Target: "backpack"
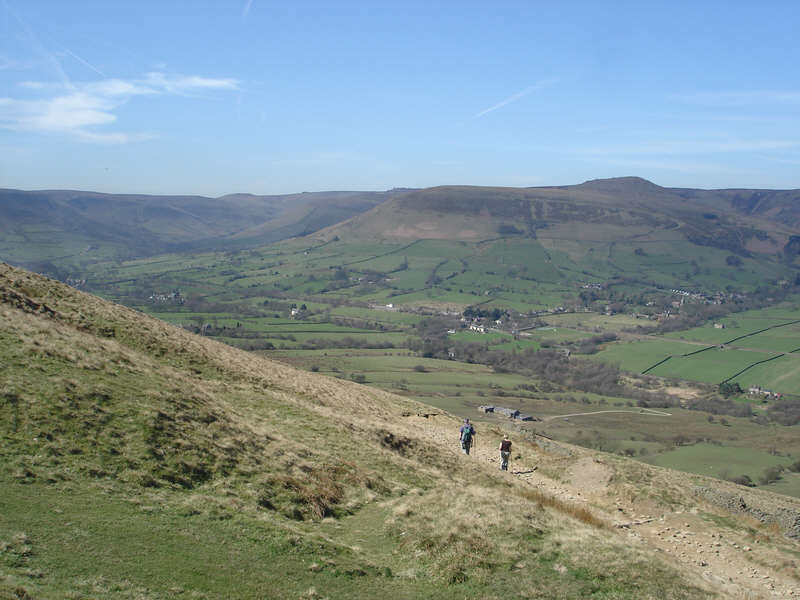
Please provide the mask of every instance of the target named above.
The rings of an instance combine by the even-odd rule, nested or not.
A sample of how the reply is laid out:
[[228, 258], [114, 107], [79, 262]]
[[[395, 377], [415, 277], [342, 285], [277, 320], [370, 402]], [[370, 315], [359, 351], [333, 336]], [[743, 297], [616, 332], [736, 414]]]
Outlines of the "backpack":
[[466, 426], [462, 432], [461, 439], [463, 443], [468, 444], [471, 442], [471, 438], [474, 432], [472, 425]]

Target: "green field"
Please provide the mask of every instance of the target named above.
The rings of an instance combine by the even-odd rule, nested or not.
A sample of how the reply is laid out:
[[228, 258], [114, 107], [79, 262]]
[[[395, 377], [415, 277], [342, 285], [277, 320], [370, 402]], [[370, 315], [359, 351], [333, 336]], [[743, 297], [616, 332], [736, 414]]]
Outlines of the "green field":
[[[243, 251], [164, 256], [125, 262], [95, 264], [89, 278], [93, 291], [237, 347], [256, 351], [309, 370], [382, 388], [458, 414], [481, 418], [476, 409], [483, 404], [510, 406], [541, 417], [612, 408], [632, 410], [631, 414], [597, 416], [578, 433], [575, 423], [549, 422], [531, 426], [551, 435], [598, 449], [652, 457], [671, 452], [675, 415], [666, 431], [662, 420], [636, 415], [636, 401], [559, 388], [521, 373], [500, 373], [485, 365], [450, 360], [426, 358], [410, 350], [421, 323], [438, 319], [445, 346], [477, 345], [491, 352], [522, 353], [527, 350], [570, 349], [572, 357], [614, 363], [624, 371], [652, 374], [655, 387], [683, 380], [715, 385], [733, 376], [744, 387], [753, 384], [791, 394], [800, 388], [800, 353], [748, 368], [755, 363], [795, 349], [800, 333], [800, 307], [791, 300], [773, 307], [729, 314], [698, 327], [662, 335], [645, 335], [657, 322], [630, 313], [650, 310], [651, 299], [670, 308], [676, 297], [640, 282], [649, 280], [676, 287], [691, 284], [714, 292], [732, 283], [744, 289], [757, 285], [749, 258], [734, 274], [725, 264], [726, 253], [712, 249], [700, 256], [688, 254], [686, 243], [667, 233], [647, 243], [612, 239], [620, 231], [611, 227], [567, 241], [558, 236], [559, 230], [543, 231], [540, 239], [512, 238], [468, 242], [447, 240], [324, 242], [301, 238]], [[729, 417], [729, 427], [706, 423], [707, 413], [679, 410], [680, 430], [729, 445], [728, 435], [738, 435], [737, 446], [764, 450], [763, 427]], [[485, 335], [469, 331], [459, 317], [466, 307], [507, 313], [499, 327], [491, 317], [483, 323], [494, 329]], [[179, 288], [185, 304], [166, 306], [148, 301], [150, 294], [166, 293]], [[595, 354], [580, 355], [582, 342], [607, 333], [619, 337], [589, 350]], [[636, 298], [637, 308], [606, 315], [607, 305], [622, 298]], [[561, 311], [583, 293], [592, 310]], [[739, 397], [752, 403], [757, 415], [765, 415], [767, 404]], [[301, 317], [291, 319], [291, 307], [307, 306]], [[791, 477], [775, 484], [793, 490]], [[727, 346], [683, 356], [724, 342]], [[618, 272], [635, 273], [634, 278], [615, 278]], [[788, 441], [784, 446], [800, 453], [798, 445]], [[714, 329], [713, 322], [725, 323], [725, 329]], [[522, 330], [515, 340], [514, 328]]]
[[[640, 373], [651, 366], [648, 375], [684, 379], [717, 384], [731, 377], [744, 388], [755, 385], [785, 393], [795, 393], [800, 387], [800, 365], [797, 360], [798, 354], [789, 354], [800, 346], [800, 323], [795, 323], [800, 317], [800, 309], [793, 303], [786, 303], [774, 307], [732, 314], [715, 322], [726, 324], [724, 329], [713, 328], [713, 321], [700, 327], [642, 340], [632, 335], [608, 346], [595, 355], [596, 359], [619, 363], [622, 369]], [[687, 356], [683, 356], [716, 345], [723, 346]], [[654, 367], [659, 362], [669, 357], [667, 361]], [[757, 364], [771, 358], [776, 360]], [[577, 315], [571, 315], [571, 319], [577, 319]], [[745, 369], [741, 375], [735, 375]]]
[[626, 340], [611, 344], [594, 356], [598, 359], [609, 362], [618, 363], [626, 370], [639, 373], [670, 356], [678, 356], [705, 347], [691, 344], [666, 340], [631, 341]]
[[[726, 479], [746, 474], [753, 482], [757, 482], [759, 478], [768, 467], [787, 466], [793, 461], [789, 458], [747, 448], [701, 443], [697, 443], [689, 446], [684, 446], [644, 459], [647, 463], [679, 470]], [[785, 471], [778, 482], [760, 487], [782, 493], [793, 492], [793, 496], [800, 493], [800, 474]]]
[[739, 383], [742, 388], [746, 389], [751, 386], [758, 386], [786, 394], [797, 394], [800, 389], [800, 354], [789, 354], [764, 364], [758, 365], [737, 376], [734, 380]]
[[664, 377], [673, 377], [717, 384], [733, 376], [738, 372], [754, 363], [778, 355], [752, 352], [742, 350], [714, 348], [691, 356], [674, 356], [669, 360], [649, 371], [648, 374]]

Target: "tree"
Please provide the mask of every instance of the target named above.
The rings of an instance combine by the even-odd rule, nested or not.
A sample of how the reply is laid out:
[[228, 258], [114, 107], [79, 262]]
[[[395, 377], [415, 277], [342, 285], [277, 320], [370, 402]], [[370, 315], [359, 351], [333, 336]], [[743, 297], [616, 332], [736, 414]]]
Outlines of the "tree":
[[759, 478], [759, 483], [762, 485], [767, 485], [781, 479], [781, 474], [784, 469], [784, 466], [773, 466], [767, 468]]
[[723, 397], [728, 398], [733, 395], [744, 393], [738, 382], [724, 382], [718, 385], [718, 391]]
[[742, 265], [742, 259], [739, 257], [734, 255], [730, 255], [726, 257], [726, 263], [728, 266], [739, 267]]
[[741, 485], [749, 487], [754, 487], [755, 485], [749, 476], [745, 474], [738, 476], [731, 479], [732, 482]]

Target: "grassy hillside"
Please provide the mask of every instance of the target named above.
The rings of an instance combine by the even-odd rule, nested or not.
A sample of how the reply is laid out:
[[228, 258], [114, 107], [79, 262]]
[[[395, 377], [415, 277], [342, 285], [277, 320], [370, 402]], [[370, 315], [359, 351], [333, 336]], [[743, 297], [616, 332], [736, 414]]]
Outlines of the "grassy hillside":
[[[610, 456], [595, 460], [577, 448], [527, 441], [514, 432], [515, 452], [512, 473], [499, 473], [494, 449], [504, 428], [500, 424], [480, 429], [475, 456], [461, 456], [453, 441], [459, 420], [407, 399], [358, 385], [299, 371], [194, 335], [46, 279], [3, 265], [0, 269], [0, 357], [2, 361], [0, 419], [0, 598], [347, 598], [386, 595], [399, 598], [495, 598], [506, 597], [689, 598], [754, 590], [753, 583], [722, 566], [762, 563], [770, 585], [783, 592], [796, 583], [785, 569], [797, 547], [779, 531], [790, 533], [770, 494], [745, 492], [749, 504], [771, 508], [763, 526], [697, 498], [698, 489], [709, 490], [710, 480], [692, 479]], [[648, 521], [633, 536], [630, 523], [645, 511], [662, 514], [661, 530], [676, 517], [742, 543], [759, 544], [758, 552], [744, 555], [723, 547], [718, 571], [708, 561], [684, 560], [679, 552], [663, 551]]]
[[57, 276], [67, 277], [83, 265], [102, 260], [147, 256], [168, 251], [196, 251], [202, 249], [237, 249], [309, 233], [351, 217], [372, 207], [389, 197], [392, 193], [370, 192], [330, 192], [267, 196], [236, 194], [215, 198], [195, 196], [156, 196], [59, 190], [29, 191], [2, 189], [0, 193], [0, 258]]
[[783, 251], [790, 237], [798, 231], [793, 200], [797, 197], [798, 191], [753, 191], [749, 194], [739, 191], [691, 190], [663, 188], [636, 176], [592, 181], [578, 185], [558, 187], [520, 188], [445, 186], [415, 191], [390, 200], [342, 225], [333, 227], [332, 232], [345, 239], [387, 238], [392, 239], [411, 239], [430, 238], [472, 241], [516, 234], [538, 239], [605, 242], [630, 240], [645, 244], [664, 238], [698, 246], [717, 248], [739, 255], [773, 255]]

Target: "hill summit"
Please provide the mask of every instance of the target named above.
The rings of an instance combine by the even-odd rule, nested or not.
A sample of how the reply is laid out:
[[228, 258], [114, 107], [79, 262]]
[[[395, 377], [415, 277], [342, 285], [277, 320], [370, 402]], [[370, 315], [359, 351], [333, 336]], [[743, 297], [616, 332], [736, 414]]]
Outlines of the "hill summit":
[[[612, 598], [706, 598], [714, 595], [762, 597], [800, 592], [796, 564], [800, 504], [790, 499], [706, 478], [682, 474], [532, 436], [499, 424], [479, 424], [475, 453], [465, 457], [456, 446], [460, 419], [416, 402], [345, 381], [311, 374], [202, 338], [53, 281], [3, 264], [0, 269], [0, 358], [3, 364], [0, 412], [0, 598], [266, 598], [366, 598], [384, 595], [399, 598], [603, 597]], [[511, 433], [514, 449], [510, 473], [499, 471], [497, 446], [503, 433]]]
[[569, 187], [587, 190], [594, 190], [606, 193], [624, 194], [633, 192], [640, 193], [662, 193], [667, 189], [657, 185], [646, 179], [635, 176], [620, 177], [590, 180], [578, 185]]

